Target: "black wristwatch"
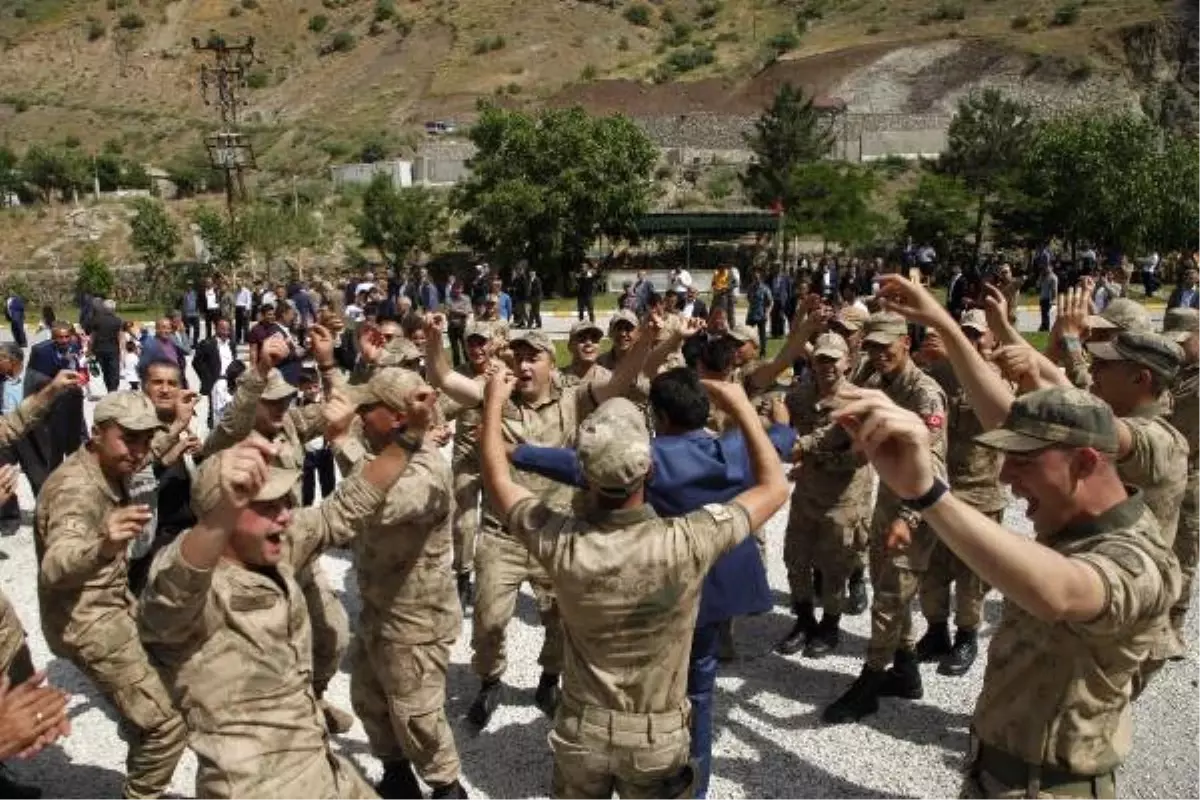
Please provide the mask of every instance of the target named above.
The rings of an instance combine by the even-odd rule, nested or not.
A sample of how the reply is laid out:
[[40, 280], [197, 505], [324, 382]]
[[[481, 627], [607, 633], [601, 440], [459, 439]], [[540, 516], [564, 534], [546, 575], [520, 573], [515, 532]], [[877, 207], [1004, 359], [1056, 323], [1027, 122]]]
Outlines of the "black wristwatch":
[[901, 502], [903, 506], [908, 509], [919, 513], [925, 511], [941, 499], [949, 490], [947, 483], [939, 478], [935, 477], [931, 488], [921, 496], [909, 499], [903, 499]]
[[416, 437], [406, 430], [397, 433], [392, 440], [399, 446], [410, 454], [414, 454], [420, 450], [423, 444], [423, 437]]

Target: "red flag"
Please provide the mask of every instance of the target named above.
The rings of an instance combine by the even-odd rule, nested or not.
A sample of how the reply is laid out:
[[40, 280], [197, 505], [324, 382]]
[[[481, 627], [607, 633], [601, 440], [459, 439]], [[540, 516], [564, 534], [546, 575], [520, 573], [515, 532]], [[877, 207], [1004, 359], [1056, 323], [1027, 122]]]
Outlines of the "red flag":
[[783, 207], [782, 200], [777, 198], [772, 204], [770, 209], [772, 213], [776, 216], [780, 216], [783, 212]]

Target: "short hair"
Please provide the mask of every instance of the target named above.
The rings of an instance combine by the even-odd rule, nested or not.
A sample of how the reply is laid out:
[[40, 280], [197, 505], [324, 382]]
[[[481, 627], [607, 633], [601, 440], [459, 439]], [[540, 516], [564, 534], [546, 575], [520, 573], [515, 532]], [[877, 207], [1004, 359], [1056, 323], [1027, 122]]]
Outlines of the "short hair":
[[649, 401], [652, 409], [675, 426], [688, 431], [704, 428], [710, 413], [710, 402], [697, 374], [688, 367], [677, 367], [661, 373], [650, 382]]
[[156, 357], [139, 366], [138, 371], [139, 379], [144, 386], [147, 381], [149, 373], [153, 368], [160, 367], [164, 367], [174, 370], [179, 376], [182, 382], [183, 373], [178, 363], [164, 357]]
[[107, 299], [102, 302], [104, 308], [110, 311], [115, 311], [117, 307], [116, 301], [112, 299]]
[[425, 322], [423, 314], [414, 311], [404, 316], [401, 321], [401, 328], [407, 338], [411, 338], [411, 335], [424, 327]]
[[736, 351], [741, 345], [728, 336], [720, 336], [709, 339], [700, 350], [698, 362], [709, 372], [713, 373], [726, 374], [733, 368], [736, 357]]
[[68, 322], [64, 320], [55, 320], [51, 326], [51, 332], [52, 334], [59, 331], [64, 331], [68, 333], [73, 333], [73, 326]]
[[298, 378], [298, 384], [313, 384], [317, 383], [319, 379], [316, 370], [312, 368], [303, 368], [300, 372]]
[[24, 352], [20, 345], [13, 342], [8, 342], [4, 343], [0, 343], [0, 355], [8, 358], [19, 363], [23, 363], [24, 359]]
[[173, 321], [182, 319], [182, 315], [179, 310], [175, 310], [168, 315], [168, 319]]
[[234, 359], [226, 369], [224, 375], [229, 391], [233, 391], [238, 380], [247, 371], [247, 366], [243, 361]]

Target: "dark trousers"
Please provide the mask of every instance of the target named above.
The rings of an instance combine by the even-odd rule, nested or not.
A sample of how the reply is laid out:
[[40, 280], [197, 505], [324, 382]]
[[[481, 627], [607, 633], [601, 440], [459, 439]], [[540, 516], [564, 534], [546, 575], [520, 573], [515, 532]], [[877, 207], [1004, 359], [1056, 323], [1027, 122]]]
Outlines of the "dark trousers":
[[200, 329], [198, 316], [185, 316], [183, 319], [185, 330], [189, 335], [193, 343], [199, 342], [199, 333]]
[[249, 326], [249, 309], [242, 307], [235, 308], [235, 324], [234, 341], [238, 344], [245, 344]]
[[577, 303], [578, 319], [583, 320], [586, 312], [589, 321], [594, 322], [595, 318], [594, 300], [592, 295], [581, 295], [577, 296]]
[[543, 325], [540, 310], [541, 299], [535, 299], [530, 301], [528, 324], [530, 328], [542, 329]]
[[765, 319], [761, 319], [754, 323], [747, 321], [747, 325], [757, 328], [759, 339], [759, 348], [761, 357], [765, 358], [767, 353], [767, 324]]
[[525, 301], [521, 300], [513, 300], [513, 326], [520, 328], [524, 328], [528, 326], [527, 313], [527, 307]]
[[220, 311], [208, 311], [205, 316], [205, 339], [212, 337], [216, 321], [220, 316]]
[[15, 343], [24, 349], [27, 345], [27, 338], [24, 323], [24, 317], [14, 318], [11, 322], [11, 330]]
[[96, 352], [94, 355], [101, 372], [107, 393], [115, 392], [119, 389], [120, 375], [119, 353], [115, 352]]
[[465, 328], [456, 326], [454, 327], [449, 327], [447, 332], [452, 354], [452, 362], [454, 367], [460, 366], [466, 359]]
[[706, 798], [711, 772], [712, 742], [713, 697], [718, 670], [719, 635], [720, 623], [709, 623], [695, 629], [689, 661], [687, 690], [692, 709], [690, 755], [697, 769], [696, 798]]
[[333, 452], [330, 448], [324, 448], [315, 452], [306, 453], [302, 473], [302, 504], [307, 507], [314, 504], [316, 483], [319, 479], [322, 494], [322, 498], [327, 498], [333, 493], [336, 481]]
[[[770, 312], [770, 334], [771, 338], [780, 338], [786, 334], [786, 325], [787, 319], [785, 315], [785, 300], [780, 298], [776, 298]], [[762, 354], [765, 358], [765, 349]]]
[[1152, 297], [1157, 289], [1158, 285], [1156, 273], [1143, 269], [1142, 274], [1143, 285], [1146, 297]]
[[1039, 331], [1049, 331], [1051, 327], [1050, 318], [1050, 312], [1052, 300], [1048, 298], [1040, 298], [1039, 302], [1041, 314], [1041, 319]]

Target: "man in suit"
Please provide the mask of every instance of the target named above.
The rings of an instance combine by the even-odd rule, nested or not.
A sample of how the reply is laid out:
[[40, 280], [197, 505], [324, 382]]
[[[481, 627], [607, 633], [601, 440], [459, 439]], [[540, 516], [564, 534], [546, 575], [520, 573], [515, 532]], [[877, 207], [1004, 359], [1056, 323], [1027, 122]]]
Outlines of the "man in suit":
[[19, 347], [23, 348], [27, 346], [27, 341], [25, 327], [25, 299], [19, 294], [15, 294], [8, 298], [6, 312], [9, 320], [14, 341]]
[[[39, 425], [34, 426], [16, 448], [17, 456], [36, 497], [49, 474], [68, 456], [75, 452], [82, 444], [87, 436], [83, 407], [84, 398], [82, 392], [71, 392], [58, 397]], [[71, 349], [72, 333], [69, 323], [59, 321], [52, 326], [50, 339], [35, 345], [31, 349], [24, 380], [24, 396], [29, 397], [51, 383], [60, 372], [79, 373], [79, 354]]]
[[236, 357], [236, 345], [231, 338], [231, 327], [228, 319], [216, 318], [214, 326], [214, 336], [203, 341], [196, 347], [192, 365], [199, 380], [199, 393], [209, 399], [208, 422], [210, 431], [213, 425], [211, 394], [213, 387]]
[[1172, 292], [1168, 300], [1167, 309], [1181, 307], [1200, 308], [1200, 292], [1197, 287], [1199, 274], [1196, 269], [1192, 268], [1186, 270], [1178, 284]]

